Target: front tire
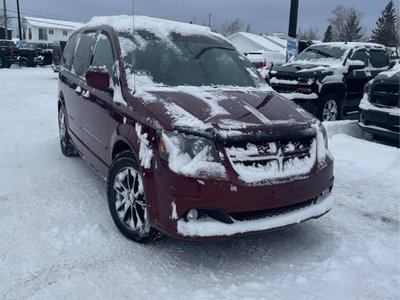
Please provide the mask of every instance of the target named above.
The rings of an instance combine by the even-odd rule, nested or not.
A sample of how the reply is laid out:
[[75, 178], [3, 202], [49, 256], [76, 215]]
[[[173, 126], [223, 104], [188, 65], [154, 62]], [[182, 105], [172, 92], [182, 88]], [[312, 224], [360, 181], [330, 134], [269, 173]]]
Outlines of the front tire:
[[148, 213], [146, 200], [142, 177], [139, 170], [135, 157], [131, 152], [127, 151], [116, 156], [110, 169], [107, 184], [107, 194], [109, 209], [113, 220], [116, 226], [123, 235], [129, 239], [139, 243], [146, 243], [150, 242], [159, 236], [159, 232], [151, 227]]
[[317, 113], [317, 118], [322, 121], [333, 121], [340, 120], [341, 118], [341, 110], [342, 112], [340, 101], [338, 97], [334, 94], [328, 94], [323, 96], [322, 96], [320, 100], [320, 104]]
[[71, 141], [67, 128], [65, 115], [65, 111], [63, 107], [61, 107], [59, 111], [58, 117], [60, 142], [61, 150], [62, 152], [65, 156], [70, 157], [77, 156], [78, 154], [74, 146]]

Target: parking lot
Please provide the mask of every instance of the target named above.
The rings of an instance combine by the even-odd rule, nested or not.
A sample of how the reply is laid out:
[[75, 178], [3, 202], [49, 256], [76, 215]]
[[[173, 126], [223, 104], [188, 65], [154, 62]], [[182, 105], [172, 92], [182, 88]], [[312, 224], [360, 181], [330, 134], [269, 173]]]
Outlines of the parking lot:
[[128, 241], [116, 229], [109, 214], [105, 193], [106, 185], [79, 157], [67, 158], [60, 152], [57, 119], [57, 75], [49, 68], [13, 68], [0, 71], [0, 299], [57, 299], [61, 298], [88, 299], [142, 298], [163, 299], [292, 299], [299, 296], [304, 299], [399, 299], [400, 250], [399, 213], [400, 152], [398, 148], [361, 139], [354, 121], [328, 123], [329, 147], [335, 159], [334, 207], [331, 212], [320, 219], [261, 235], [247, 236], [219, 242], [182, 242], [166, 237], [148, 245], [141, 245]]

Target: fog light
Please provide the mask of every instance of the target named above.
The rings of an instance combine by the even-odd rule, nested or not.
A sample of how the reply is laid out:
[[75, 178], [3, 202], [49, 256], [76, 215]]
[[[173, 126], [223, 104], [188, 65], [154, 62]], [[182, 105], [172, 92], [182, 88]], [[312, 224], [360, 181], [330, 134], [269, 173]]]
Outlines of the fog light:
[[193, 221], [198, 219], [198, 211], [195, 209], [191, 209], [187, 214], [187, 221]]

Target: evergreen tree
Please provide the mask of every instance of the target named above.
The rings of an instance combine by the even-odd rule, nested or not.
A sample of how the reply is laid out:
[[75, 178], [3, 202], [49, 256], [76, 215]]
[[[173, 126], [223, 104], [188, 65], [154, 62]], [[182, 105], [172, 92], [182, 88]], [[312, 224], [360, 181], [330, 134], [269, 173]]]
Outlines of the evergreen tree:
[[376, 28], [372, 32], [372, 41], [382, 44], [388, 47], [395, 47], [399, 45], [399, 36], [398, 17], [396, 11], [395, 5], [393, 0], [390, 0], [382, 12], [382, 15], [378, 19], [376, 23]]
[[360, 32], [362, 31], [362, 26], [360, 26], [360, 20], [356, 12], [352, 11], [349, 15], [346, 21], [345, 28], [345, 41], [348, 42], [359, 41], [363, 36], [364, 35]]
[[332, 42], [333, 40], [333, 30], [332, 25], [329, 25], [326, 30], [324, 35], [323, 42]]

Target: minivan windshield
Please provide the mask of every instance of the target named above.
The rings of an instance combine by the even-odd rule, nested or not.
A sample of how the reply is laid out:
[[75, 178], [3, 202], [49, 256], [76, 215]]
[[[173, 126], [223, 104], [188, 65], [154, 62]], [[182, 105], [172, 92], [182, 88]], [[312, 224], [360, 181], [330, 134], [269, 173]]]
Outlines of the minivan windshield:
[[308, 48], [297, 56], [294, 60], [295, 61], [306, 60], [320, 60], [324, 59], [343, 60], [345, 55], [346, 49], [344, 49], [340, 47], [331, 46], [327, 45], [316, 45]]
[[189, 35], [171, 34], [167, 37], [161, 38], [150, 32], [141, 30], [136, 32], [133, 38], [132, 34], [120, 33], [120, 43], [125, 66], [131, 74], [146, 75], [156, 84], [167, 86], [246, 86], [257, 87], [263, 82], [265, 83], [253, 66], [245, 57], [237, 52], [233, 46], [223, 40], [209, 36]]

